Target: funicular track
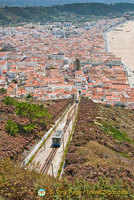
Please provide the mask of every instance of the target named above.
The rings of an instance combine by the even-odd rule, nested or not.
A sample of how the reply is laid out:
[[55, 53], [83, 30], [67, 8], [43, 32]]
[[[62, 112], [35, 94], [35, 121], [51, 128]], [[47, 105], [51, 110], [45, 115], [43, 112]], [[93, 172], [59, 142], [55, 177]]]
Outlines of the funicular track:
[[[52, 148], [52, 149], [49, 155], [45, 161], [45, 164], [44, 162], [43, 166], [40, 171], [42, 173], [47, 173], [50, 167], [50, 165], [51, 165], [54, 158], [58, 149], [59, 148]], [[64, 133], [66, 133], [68, 126], [76, 112], [76, 106], [75, 104], [67, 114], [66, 124], [65, 125], [63, 131], [64, 129]]]
[[47, 173], [52, 162], [52, 160], [53, 160], [56, 153], [57, 152], [57, 148], [53, 148], [50, 153], [43, 166], [41, 170], [41, 173]]

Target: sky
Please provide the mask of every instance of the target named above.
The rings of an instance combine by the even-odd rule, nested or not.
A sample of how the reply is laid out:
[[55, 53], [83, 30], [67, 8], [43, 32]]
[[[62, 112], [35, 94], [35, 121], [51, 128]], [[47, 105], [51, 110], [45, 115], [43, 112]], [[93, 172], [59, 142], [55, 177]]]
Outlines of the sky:
[[0, 0], [0, 4], [4, 5], [13, 6], [17, 5], [20, 6], [44, 6], [59, 5], [63, 4], [76, 3], [78, 2], [79, 3], [97, 2], [102, 3], [117, 3], [121, 2], [123, 3], [125, 2], [134, 3], [134, 0]]

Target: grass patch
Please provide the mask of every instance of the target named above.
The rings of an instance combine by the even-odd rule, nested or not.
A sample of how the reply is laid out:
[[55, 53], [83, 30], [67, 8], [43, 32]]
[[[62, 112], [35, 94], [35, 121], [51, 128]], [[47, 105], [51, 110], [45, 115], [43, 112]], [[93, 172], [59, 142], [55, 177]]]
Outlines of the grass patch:
[[119, 154], [124, 157], [126, 158], [130, 158], [130, 155], [120, 152], [113, 151], [118, 154]]
[[128, 142], [132, 144], [134, 144], [134, 141], [131, 140], [126, 133], [125, 133], [111, 125], [105, 122], [102, 122], [103, 126], [102, 129], [105, 133], [109, 133], [110, 135], [111, 136], [115, 139], [119, 141], [124, 141]]
[[[75, 153], [76, 154], [79, 156], [79, 160], [82, 160], [80, 159], [85, 158], [85, 163], [81, 164], [83, 165], [83, 168], [89, 165], [90, 166], [91, 166], [95, 169], [89, 169], [91, 170], [97, 171], [99, 165], [100, 169], [102, 169], [102, 168], [111, 173], [111, 168], [115, 170], [119, 168], [129, 169], [132, 172], [133, 162], [131, 162], [133, 160], [128, 154], [116, 151], [109, 148], [95, 141], [90, 141], [85, 145], [87, 146], [83, 146], [77, 149]], [[128, 158], [130, 162], [129, 165], [128, 163]], [[102, 176], [102, 175], [103, 174], [99, 175]], [[113, 176], [114, 178], [114, 173]]]

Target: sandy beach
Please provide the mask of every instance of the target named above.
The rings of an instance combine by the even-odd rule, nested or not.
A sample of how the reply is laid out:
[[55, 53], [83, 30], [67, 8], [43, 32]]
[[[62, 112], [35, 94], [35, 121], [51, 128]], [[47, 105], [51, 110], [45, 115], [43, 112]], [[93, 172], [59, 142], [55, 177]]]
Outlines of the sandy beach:
[[109, 51], [112, 52], [113, 52], [113, 54], [122, 59], [129, 67], [131, 71], [134, 71], [134, 21], [128, 21], [128, 22], [120, 26], [115, 28], [111, 31], [107, 33], [107, 40], [109, 47]]

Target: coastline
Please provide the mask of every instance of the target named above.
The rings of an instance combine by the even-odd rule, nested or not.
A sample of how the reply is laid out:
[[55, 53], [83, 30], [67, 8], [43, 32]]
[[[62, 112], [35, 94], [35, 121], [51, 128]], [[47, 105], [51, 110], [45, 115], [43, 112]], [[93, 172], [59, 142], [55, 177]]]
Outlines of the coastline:
[[118, 23], [114, 25], [107, 29], [103, 32], [103, 36], [105, 45], [105, 50], [106, 52], [110, 52], [109, 42], [108, 39], [108, 35], [107, 34], [112, 31], [114, 31], [112, 30], [120, 26], [121, 26], [127, 22], [126, 20], [123, 21]]
[[[111, 52], [117, 57], [121, 58], [122, 64], [123, 67], [126, 73], [130, 87], [133, 88], [134, 86], [134, 61], [133, 57], [134, 53], [134, 40], [133, 38], [133, 42], [129, 43], [129, 39], [128, 36], [130, 31], [128, 30], [129, 31], [125, 30], [131, 27], [131, 32], [133, 32], [133, 36], [134, 34], [134, 21], [127, 21], [111, 28], [104, 33], [105, 49], [107, 52]], [[133, 54], [132, 52], [130, 56], [130, 50], [133, 49]], [[129, 48], [132, 46], [133, 46], [133, 48]], [[131, 59], [131, 63], [130, 61]]]

